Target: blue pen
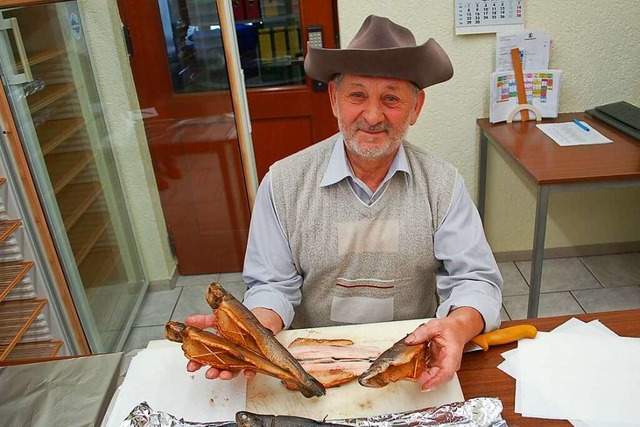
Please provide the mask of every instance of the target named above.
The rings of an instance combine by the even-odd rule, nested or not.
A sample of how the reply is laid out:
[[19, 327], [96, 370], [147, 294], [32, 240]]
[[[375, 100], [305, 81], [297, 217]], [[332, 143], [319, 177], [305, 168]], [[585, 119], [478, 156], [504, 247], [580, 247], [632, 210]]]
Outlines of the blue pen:
[[590, 131], [590, 129], [579, 121], [578, 119], [573, 119], [573, 122], [578, 126], [584, 130], [586, 131]]

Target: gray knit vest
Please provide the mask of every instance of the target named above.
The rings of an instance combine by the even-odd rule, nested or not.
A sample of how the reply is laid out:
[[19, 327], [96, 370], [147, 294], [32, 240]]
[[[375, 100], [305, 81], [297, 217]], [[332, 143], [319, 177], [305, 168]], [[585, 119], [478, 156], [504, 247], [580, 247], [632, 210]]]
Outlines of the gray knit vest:
[[376, 201], [368, 206], [357, 197], [346, 179], [328, 187], [319, 187], [338, 136], [334, 136], [275, 163], [270, 169], [273, 195], [276, 212], [291, 249], [296, 269], [303, 278], [301, 303], [295, 310], [292, 328], [315, 327], [355, 323], [365, 323], [433, 317], [438, 303], [434, 274], [441, 264], [434, 256], [433, 236], [450, 207], [455, 186], [456, 170], [449, 164], [434, 158], [417, 147], [404, 143], [412, 178], [401, 172], [396, 173]]

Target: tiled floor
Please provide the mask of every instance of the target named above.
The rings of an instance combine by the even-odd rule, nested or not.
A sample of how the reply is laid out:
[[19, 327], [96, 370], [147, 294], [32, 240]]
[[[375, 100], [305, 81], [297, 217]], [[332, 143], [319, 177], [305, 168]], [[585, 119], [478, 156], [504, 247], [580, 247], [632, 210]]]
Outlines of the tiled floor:
[[[635, 308], [640, 308], [640, 253], [545, 260], [544, 264], [539, 311], [540, 317]], [[163, 339], [163, 326], [169, 320], [182, 321], [187, 315], [210, 312], [204, 297], [207, 285], [216, 280], [235, 296], [241, 300], [246, 288], [239, 272], [196, 276], [180, 276], [173, 290], [148, 292], [123, 351], [146, 347], [149, 340]], [[526, 318], [531, 262], [507, 262], [498, 264], [504, 279], [503, 305], [502, 316], [503, 320]]]

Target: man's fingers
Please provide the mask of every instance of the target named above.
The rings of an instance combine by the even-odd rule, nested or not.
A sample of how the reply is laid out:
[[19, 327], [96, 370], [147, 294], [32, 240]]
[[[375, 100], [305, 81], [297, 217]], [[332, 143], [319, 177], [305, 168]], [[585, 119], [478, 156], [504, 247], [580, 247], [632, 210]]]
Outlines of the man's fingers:
[[405, 343], [411, 345], [420, 344], [428, 341], [432, 338], [433, 334], [430, 332], [430, 328], [426, 324], [422, 324], [417, 328], [410, 334], [409, 334], [405, 340]]
[[186, 317], [184, 321], [185, 324], [202, 329], [214, 327], [215, 317], [212, 313], [211, 315], [194, 315]]
[[423, 391], [431, 391], [441, 386], [452, 379], [454, 372], [438, 367], [432, 367], [426, 369], [420, 376], [417, 381]]
[[190, 372], [194, 372], [198, 370], [202, 367], [202, 365], [198, 363], [193, 361], [189, 361], [187, 365], [187, 371]]

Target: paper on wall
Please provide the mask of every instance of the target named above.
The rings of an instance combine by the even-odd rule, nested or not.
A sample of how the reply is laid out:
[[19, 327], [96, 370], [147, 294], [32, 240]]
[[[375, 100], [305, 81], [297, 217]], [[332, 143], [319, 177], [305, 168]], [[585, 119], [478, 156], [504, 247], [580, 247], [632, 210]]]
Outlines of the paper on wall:
[[519, 48], [523, 71], [536, 70], [545, 70], [549, 68], [549, 63], [551, 44], [550, 38], [541, 30], [525, 30], [523, 31], [504, 33], [498, 33], [496, 36], [496, 71], [513, 71], [513, 64], [510, 51], [514, 48]]

